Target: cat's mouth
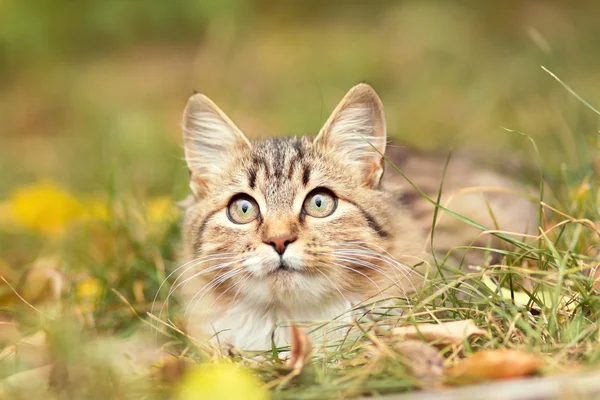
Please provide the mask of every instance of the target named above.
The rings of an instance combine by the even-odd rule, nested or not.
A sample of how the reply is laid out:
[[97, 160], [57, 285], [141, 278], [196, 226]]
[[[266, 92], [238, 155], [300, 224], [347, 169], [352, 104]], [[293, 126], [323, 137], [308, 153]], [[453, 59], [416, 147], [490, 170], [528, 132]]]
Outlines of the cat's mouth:
[[276, 268], [269, 272], [269, 275], [273, 275], [292, 274], [301, 273], [301, 271], [297, 269], [292, 267], [292, 266], [288, 261], [281, 259], [280, 260], [280, 261]]

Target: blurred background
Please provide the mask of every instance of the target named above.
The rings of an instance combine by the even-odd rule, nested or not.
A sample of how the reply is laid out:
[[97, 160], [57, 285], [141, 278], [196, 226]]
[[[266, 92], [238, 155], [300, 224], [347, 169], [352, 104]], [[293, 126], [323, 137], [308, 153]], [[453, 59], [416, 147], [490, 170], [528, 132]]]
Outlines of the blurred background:
[[[67, 364], [79, 358], [81, 346], [92, 333], [127, 336], [146, 323], [132, 317], [132, 310], [142, 316], [169, 297], [165, 277], [177, 266], [178, 212], [173, 203], [188, 193], [179, 121], [187, 99], [195, 89], [211, 97], [250, 137], [315, 134], [350, 87], [363, 80], [373, 85], [385, 104], [390, 137], [406, 145], [447, 154], [450, 149], [462, 149], [495, 168], [509, 170], [513, 176], [536, 183], [541, 169], [548, 184], [549, 203], [575, 218], [598, 220], [597, 184], [599, 116], [540, 67], [546, 68], [593, 106], [600, 109], [600, 2], [544, 0], [465, 1], [247, 0], [0, 0], [0, 277], [7, 281], [0, 285], [0, 347], [40, 331], [48, 333], [54, 354], [74, 354], [60, 362]], [[569, 241], [568, 252], [596, 255], [597, 238], [592, 230], [581, 236], [578, 230]], [[109, 381], [93, 373], [81, 384], [92, 388], [96, 398], [117, 398]], [[47, 362], [36, 358], [0, 363], [0, 378]], [[29, 304], [60, 317], [47, 324]], [[46, 380], [35, 386], [28, 376], [23, 386], [47, 387]]]
[[599, 4], [595, 2], [531, 1], [482, 2], [478, 1], [315, 1], [233, 0], [175, 1], [93, 0], [82, 2], [50, 0], [2, 0], [0, 7], [0, 199], [17, 185], [48, 178], [72, 190], [86, 192], [105, 191], [109, 183], [143, 197], [150, 194], [185, 194], [187, 176], [182, 158], [179, 119], [187, 98], [195, 88], [211, 97], [250, 137], [314, 134], [349, 87], [363, 80], [372, 84], [385, 102], [390, 135], [418, 148], [441, 149], [468, 147], [497, 164], [516, 159], [533, 162], [531, 143], [517, 134], [505, 132], [504, 127], [520, 131], [536, 139], [547, 171], [557, 171], [563, 162], [575, 173], [584, 173], [590, 162], [589, 147], [594, 147], [599, 120], [539, 66], [547, 67], [588, 101], [600, 108], [600, 43]]
[[[479, 1], [367, 1], [181, 0], [92, 0], [81, 2], [50, 0], [5, 0], [0, 3], [0, 202], [0, 222], [14, 217], [15, 208], [30, 206], [40, 195], [35, 191], [16, 205], [20, 188], [41, 183], [50, 204], [39, 208], [65, 214], [71, 213], [68, 199], [62, 198], [66, 211], [55, 210], [63, 190], [78, 197], [105, 198], [129, 195], [141, 201], [161, 195], [179, 199], [187, 193], [187, 175], [180, 138], [180, 116], [188, 97], [195, 89], [209, 95], [250, 137], [315, 134], [349, 87], [363, 80], [372, 84], [385, 102], [390, 136], [413, 147], [442, 151], [464, 148], [496, 167], [517, 166], [528, 177], [536, 176], [537, 157], [528, 139], [505, 128], [529, 134], [538, 146], [547, 180], [568, 176], [579, 179], [589, 173], [597, 145], [598, 117], [540, 67], [545, 66], [591, 104], [600, 107], [600, 23], [600, 2], [526, 1], [483, 2]], [[39, 216], [29, 209], [29, 223], [35, 225]]]

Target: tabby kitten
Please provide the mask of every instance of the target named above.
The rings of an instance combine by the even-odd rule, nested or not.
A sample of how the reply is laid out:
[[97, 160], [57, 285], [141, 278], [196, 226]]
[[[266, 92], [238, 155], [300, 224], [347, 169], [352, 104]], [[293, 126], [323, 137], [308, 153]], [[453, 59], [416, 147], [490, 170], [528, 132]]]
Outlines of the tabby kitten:
[[[364, 300], [383, 295], [402, 296], [419, 288], [427, 271], [430, 253], [428, 233], [432, 221], [433, 207], [405, 186], [399, 175], [390, 171], [383, 180], [386, 127], [382, 103], [370, 85], [360, 84], [351, 89], [334, 111], [316, 137], [284, 138], [250, 141], [212, 101], [202, 94], [195, 94], [189, 100], [183, 116], [183, 132], [192, 196], [185, 206], [183, 228], [184, 262], [180, 278], [176, 282], [184, 294], [188, 330], [192, 336], [208, 337], [243, 349], [260, 350], [289, 343], [289, 329], [282, 325], [291, 320], [347, 322], [353, 317], [349, 310]], [[458, 192], [467, 187], [496, 186], [512, 191], [519, 187], [510, 180], [487, 170], [474, 168], [467, 160], [452, 163], [445, 186], [450, 194], [441, 199], [458, 211], [488, 226], [499, 224], [500, 229], [523, 232], [535, 221], [533, 207], [525, 200], [508, 200], [505, 193], [484, 194], [485, 190]], [[414, 156], [401, 148], [387, 153], [416, 182], [433, 194], [438, 190], [443, 163], [430, 156]], [[470, 244], [480, 233], [445, 215], [438, 224], [440, 246], [433, 250], [445, 251], [459, 244]], [[494, 210], [494, 221], [489, 215], [490, 208]]]

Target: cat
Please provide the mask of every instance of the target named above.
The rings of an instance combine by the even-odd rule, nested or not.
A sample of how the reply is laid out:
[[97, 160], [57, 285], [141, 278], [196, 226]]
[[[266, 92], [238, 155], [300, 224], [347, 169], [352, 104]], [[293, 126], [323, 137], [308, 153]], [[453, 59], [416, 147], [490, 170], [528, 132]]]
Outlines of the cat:
[[[390, 147], [387, 151], [386, 124], [382, 102], [372, 87], [363, 83], [352, 88], [335, 109], [316, 137], [282, 137], [252, 141], [204, 94], [195, 94], [188, 100], [182, 122], [186, 162], [190, 172], [191, 195], [184, 206], [182, 227], [184, 264], [173, 288], [183, 292], [187, 330], [190, 335], [249, 350], [262, 350], [289, 344], [290, 336], [286, 321], [327, 321], [337, 318], [338, 325], [350, 322], [353, 314], [347, 311], [365, 300], [385, 296], [402, 296], [419, 288], [430, 273], [432, 252], [444, 253], [456, 246], [469, 244], [483, 238], [481, 232], [447, 215], [439, 216], [433, 248], [429, 236], [435, 208], [390, 168], [384, 176], [385, 154], [414, 182], [435, 198], [442, 178], [445, 159], [413, 152], [403, 147]], [[535, 228], [535, 208], [529, 200], [507, 193], [527, 191], [512, 179], [475, 165], [466, 158], [450, 162], [445, 178], [442, 204], [484, 225], [514, 232], [529, 233]]]

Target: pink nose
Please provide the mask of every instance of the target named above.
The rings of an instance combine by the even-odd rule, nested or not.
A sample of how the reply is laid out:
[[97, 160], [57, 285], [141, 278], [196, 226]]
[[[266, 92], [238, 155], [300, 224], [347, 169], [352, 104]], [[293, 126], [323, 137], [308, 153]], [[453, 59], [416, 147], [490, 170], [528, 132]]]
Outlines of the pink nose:
[[288, 245], [293, 242], [297, 240], [297, 234], [287, 234], [285, 235], [281, 235], [269, 238], [264, 241], [267, 244], [271, 245], [279, 255], [283, 255]]

